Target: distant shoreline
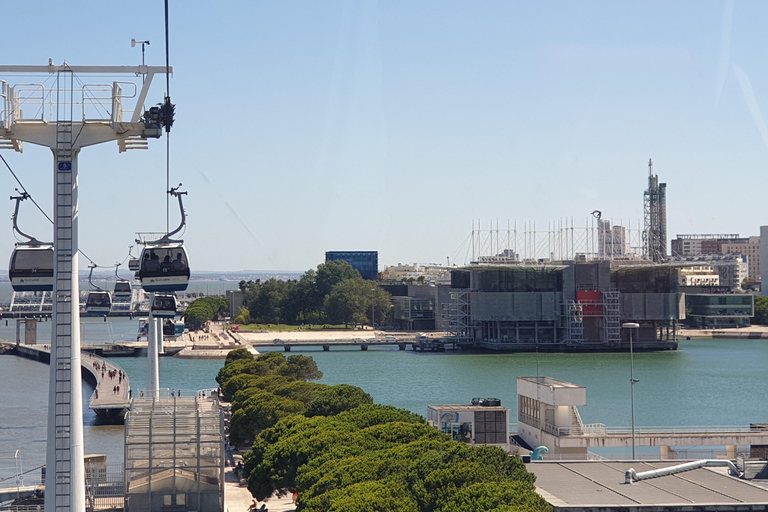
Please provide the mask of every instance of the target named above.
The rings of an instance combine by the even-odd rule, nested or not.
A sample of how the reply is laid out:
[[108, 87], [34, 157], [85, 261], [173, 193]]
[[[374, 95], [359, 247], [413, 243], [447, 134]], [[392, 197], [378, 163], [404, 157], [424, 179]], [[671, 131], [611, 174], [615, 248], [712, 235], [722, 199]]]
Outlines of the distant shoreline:
[[758, 326], [760, 325], [740, 328], [716, 329], [690, 329], [682, 328], [677, 331], [678, 341], [689, 339], [768, 339], [768, 326]]

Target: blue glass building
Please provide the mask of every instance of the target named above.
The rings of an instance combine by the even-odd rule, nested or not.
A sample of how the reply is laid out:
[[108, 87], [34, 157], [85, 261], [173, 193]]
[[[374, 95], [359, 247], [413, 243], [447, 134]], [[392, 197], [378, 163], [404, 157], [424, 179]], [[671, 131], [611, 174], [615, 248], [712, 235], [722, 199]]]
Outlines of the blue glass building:
[[378, 251], [327, 251], [325, 261], [346, 261], [361, 274], [364, 279], [376, 281], [378, 272]]

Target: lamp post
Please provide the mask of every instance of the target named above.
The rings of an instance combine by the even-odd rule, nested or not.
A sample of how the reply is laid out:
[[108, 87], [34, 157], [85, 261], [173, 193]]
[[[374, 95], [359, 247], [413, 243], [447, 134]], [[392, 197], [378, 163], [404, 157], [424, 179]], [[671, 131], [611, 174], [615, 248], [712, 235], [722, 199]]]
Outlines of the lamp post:
[[633, 341], [632, 330], [640, 328], [638, 323], [624, 323], [621, 327], [629, 329], [630, 353], [630, 368], [631, 372], [630, 376], [631, 392], [631, 417], [632, 439], [632, 459], [636, 461], [635, 427], [635, 417], [634, 394], [634, 384], [640, 381], [634, 378], [633, 363]]
[[375, 301], [375, 297], [374, 292], [375, 294], [375, 289], [371, 289], [370, 291], [372, 292], [371, 302], [372, 315], [371, 319], [372, 323], [372, 329], [374, 332], [374, 336], [375, 334], [375, 322], [374, 315], [375, 311], [374, 309]]

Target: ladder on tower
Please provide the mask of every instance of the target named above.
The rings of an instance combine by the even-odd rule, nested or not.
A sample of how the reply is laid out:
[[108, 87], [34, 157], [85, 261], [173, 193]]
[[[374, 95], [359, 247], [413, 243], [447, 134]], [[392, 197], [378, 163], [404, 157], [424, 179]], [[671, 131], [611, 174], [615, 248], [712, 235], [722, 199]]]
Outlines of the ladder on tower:
[[620, 330], [621, 328], [620, 303], [620, 292], [614, 289], [603, 292], [604, 302], [603, 308], [605, 325], [605, 342], [610, 345], [620, 344], [621, 340]]
[[78, 298], [72, 294], [72, 259], [77, 255], [73, 254], [72, 209], [76, 203], [73, 197], [72, 169], [73, 161], [73, 128], [72, 124], [73, 96], [73, 72], [68, 69], [60, 69], [57, 76], [57, 127], [55, 157], [56, 164], [55, 175], [56, 192], [55, 197], [55, 268], [54, 325], [55, 333], [51, 356], [51, 365], [55, 364], [55, 405], [56, 413], [55, 448], [57, 465], [54, 472], [49, 470], [49, 479], [52, 472], [56, 482], [50, 488], [55, 490], [54, 502], [58, 511], [58, 504], [69, 503], [71, 494], [72, 466], [71, 432], [72, 416], [82, 412], [72, 410], [71, 398], [72, 372], [81, 370], [71, 368], [72, 334], [72, 301]]

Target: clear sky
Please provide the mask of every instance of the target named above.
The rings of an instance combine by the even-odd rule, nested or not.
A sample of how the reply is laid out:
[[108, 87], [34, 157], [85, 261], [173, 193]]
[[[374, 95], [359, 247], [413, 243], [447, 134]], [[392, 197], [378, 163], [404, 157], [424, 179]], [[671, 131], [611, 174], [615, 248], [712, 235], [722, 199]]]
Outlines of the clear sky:
[[[413, 262], [464, 262], [464, 245], [475, 219], [540, 223], [573, 216], [578, 224], [597, 208], [607, 219], [640, 221], [650, 156], [661, 181], [668, 184], [668, 233], [733, 233], [756, 235], [768, 219], [764, 200], [768, 166], [768, 2], [676, 1], [617, 2], [613, 1], [224, 1], [170, 0], [171, 96], [178, 109], [170, 141], [171, 180], [188, 190], [186, 240], [193, 268], [204, 270], [305, 270], [323, 262], [325, 250], [378, 250], [380, 265]], [[2, 64], [32, 64], [131, 65], [140, 64], [141, 50], [130, 46], [130, 38], [148, 39], [147, 64], [164, 65], [163, 2], [31, 1], [6, 3], [3, 8]], [[80, 158], [80, 247], [102, 266], [124, 260], [135, 232], [165, 229], [165, 139], [150, 141], [150, 150], [119, 154], [115, 142], [84, 149]], [[27, 145], [23, 154], [1, 151], [31, 193], [50, 214], [52, 157], [47, 149]], [[19, 222], [42, 239], [52, 238], [42, 216], [27, 205]], [[0, 168], [0, 190], [10, 195], [16, 185], [8, 172]], [[8, 219], [0, 254], [10, 254], [13, 238]], [[162, 101], [164, 82], [158, 79], [148, 104]], [[13, 204], [7, 201], [5, 218], [10, 219]]]

